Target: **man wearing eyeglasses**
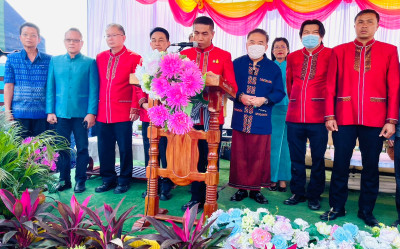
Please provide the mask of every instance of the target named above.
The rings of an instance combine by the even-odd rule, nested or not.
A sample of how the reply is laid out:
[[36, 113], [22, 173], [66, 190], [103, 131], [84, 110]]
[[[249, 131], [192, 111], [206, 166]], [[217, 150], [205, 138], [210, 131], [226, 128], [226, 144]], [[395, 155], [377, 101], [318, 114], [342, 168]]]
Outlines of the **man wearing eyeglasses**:
[[[67, 50], [67, 54], [53, 57], [50, 62], [46, 94], [46, 105], [47, 121], [51, 124], [56, 124], [56, 130], [59, 135], [65, 137], [70, 143], [71, 139], [71, 131], [74, 135], [77, 149], [77, 160], [75, 176], [75, 183], [74, 193], [80, 193], [85, 191], [86, 169], [89, 162], [88, 145], [88, 129], [92, 127], [95, 123], [95, 115], [97, 115], [98, 103], [99, 86], [97, 66], [95, 60], [81, 54], [81, 49], [83, 45], [82, 34], [77, 28], [70, 28], [65, 34], [64, 44]], [[70, 165], [70, 153], [66, 151], [61, 151], [59, 159], [57, 163], [57, 167], [60, 172], [60, 179], [56, 190], [61, 191], [71, 188]]]
[[40, 30], [35, 24], [26, 22], [20, 26], [20, 38], [23, 48], [20, 52], [14, 53], [9, 55], [5, 66], [4, 104], [10, 120], [16, 120], [21, 124], [24, 131], [22, 137], [35, 136], [45, 131], [47, 127], [45, 107], [46, 105], [46, 85], [48, 68], [51, 56], [39, 51], [37, 47], [40, 42]]
[[[99, 102], [97, 121], [98, 148], [100, 163], [100, 175], [102, 176], [103, 184], [95, 189], [96, 192], [104, 192], [113, 189], [115, 194], [125, 193], [129, 188], [132, 175], [133, 162], [132, 147], [132, 122], [139, 118], [139, 114], [140, 110], [136, 92], [135, 86], [129, 84], [129, 75], [134, 72], [141, 59], [139, 55], [126, 48], [124, 44], [126, 38], [124, 28], [118, 24], [108, 24], [106, 31], [106, 42], [110, 49], [98, 54], [96, 60], [98, 68], [100, 81]], [[118, 144], [120, 156], [120, 174], [118, 178], [115, 169], [115, 143]]]

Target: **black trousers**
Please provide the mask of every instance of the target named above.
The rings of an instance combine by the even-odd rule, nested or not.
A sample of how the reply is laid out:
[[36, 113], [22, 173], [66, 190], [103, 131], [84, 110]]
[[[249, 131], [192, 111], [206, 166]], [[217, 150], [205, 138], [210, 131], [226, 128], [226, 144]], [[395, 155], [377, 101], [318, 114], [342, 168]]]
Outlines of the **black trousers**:
[[383, 142], [383, 138], [379, 137], [382, 128], [362, 126], [363, 125], [344, 125], [338, 127], [338, 131], [332, 133], [333, 142], [335, 147], [334, 160], [329, 196], [329, 202], [330, 206], [336, 209], [344, 209], [348, 196], [348, 183], [350, 162], [356, 142], [357, 137], [359, 140], [359, 147], [361, 152], [363, 169], [361, 175], [361, 187], [359, 201], [359, 212], [366, 214], [372, 214], [375, 205], [379, 190], [379, 169], [378, 171], [379, 156], [382, 150]]
[[396, 199], [395, 197], [397, 211], [398, 215], [398, 219], [400, 219], [400, 137], [396, 137], [395, 140], [394, 151], [395, 155], [394, 162], [395, 171], [396, 187]]
[[130, 183], [132, 176], [133, 161], [132, 144], [132, 122], [128, 121], [129, 122], [107, 123], [97, 122], [98, 150], [100, 165], [100, 175], [102, 176], [103, 182], [109, 183], [117, 181], [117, 175], [115, 171], [115, 143], [117, 142], [119, 148], [120, 158], [120, 175], [118, 178], [118, 184], [126, 185]]
[[[301, 196], [305, 196], [310, 200], [317, 200], [324, 191], [325, 183], [325, 167], [324, 156], [326, 149], [328, 138], [328, 133], [325, 124], [295, 123], [287, 122], [287, 137], [291, 161], [291, 171], [292, 177], [290, 183], [290, 188], [292, 193]], [[310, 181], [306, 190], [305, 188], [306, 184], [306, 168], [305, 163], [307, 138], [310, 142], [312, 162]]]
[[[150, 124], [150, 122], [142, 122], [142, 133], [144, 149], [145, 163], [146, 168], [148, 165], [149, 160], [149, 156], [150, 142], [148, 136], [148, 128]], [[166, 137], [161, 137], [159, 141], [159, 158], [161, 162], [160, 166], [162, 166], [162, 168], [167, 168], [167, 162], [166, 155], [167, 143], [168, 141]], [[168, 193], [171, 189], [174, 184], [171, 180], [167, 178], [163, 178], [160, 182], [160, 186], [161, 192], [163, 192]]]
[[[198, 143], [199, 154], [198, 167], [198, 172], [204, 173], [207, 169], [208, 161], [208, 144], [206, 140], [199, 140]], [[193, 181], [191, 187], [191, 192], [192, 194], [191, 201], [198, 201], [202, 203], [204, 203], [206, 198], [206, 186], [205, 182], [201, 182]], [[204, 125], [194, 125], [194, 129], [199, 130], [204, 130]], [[221, 132], [220, 133], [220, 139], [221, 141], [222, 133], [222, 125], [220, 125], [219, 128]], [[221, 143], [220, 142], [218, 149], [218, 156], [221, 147]], [[217, 165], [219, 170], [219, 159]]]
[[47, 130], [49, 128], [49, 124], [48, 124], [46, 119], [15, 119], [15, 121], [19, 122], [22, 127], [23, 130], [21, 136], [24, 138], [31, 136], [36, 136]]

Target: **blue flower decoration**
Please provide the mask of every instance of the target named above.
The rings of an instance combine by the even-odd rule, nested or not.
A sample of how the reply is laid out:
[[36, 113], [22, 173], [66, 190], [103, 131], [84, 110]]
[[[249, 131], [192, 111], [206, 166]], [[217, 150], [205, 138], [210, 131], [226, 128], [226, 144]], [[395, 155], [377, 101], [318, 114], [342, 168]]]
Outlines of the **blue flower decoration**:
[[350, 233], [353, 238], [358, 234], [359, 230], [359, 228], [355, 225], [351, 223], [347, 223], [343, 225], [343, 229], [349, 232], [350, 232]]
[[335, 240], [337, 244], [341, 244], [343, 242], [349, 242], [353, 243], [354, 241], [354, 240], [351, 233], [343, 228], [344, 227], [340, 227], [336, 229], [336, 230], [332, 235]]
[[226, 213], [223, 213], [217, 218], [216, 223], [218, 225], [224, 225], [228, 224], [230, 219], [230, 215]]
[[242, 211], [239, 209], [235, 209], [231, 211], [230, 214], [230, 220], [228, 221], [233, 222], [235, 222], [236, 223], [241, 221], [241, 219]]
[[277, 249], [286, 249], [288, 245], [286, 239], [285, 239], [280, 235], [276, 235], [272, 238], [271, 243], [276, 246], [274, 247]]
[[230, 236], [234, 236], [236, 234], [241, 232], [242, 231], [241, 224], [242, 223], [232, 223], [228, 224], [226, 228], [230, 228], [233, 227], [232, 231], [231, 232]]

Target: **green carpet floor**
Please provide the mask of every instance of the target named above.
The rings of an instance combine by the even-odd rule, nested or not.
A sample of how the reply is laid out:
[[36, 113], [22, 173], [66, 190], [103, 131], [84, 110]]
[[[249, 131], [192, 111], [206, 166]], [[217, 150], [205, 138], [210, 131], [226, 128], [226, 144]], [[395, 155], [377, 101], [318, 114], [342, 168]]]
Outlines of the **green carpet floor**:
[[[230, 198], [237, 190], [227, 186], [229, 177], [229, 161], [220, 160], [220, 172], [219, 195], [218, 204], [220, 209], [226, 210], [230, 208], [248, 208], [255, 210], [260, 207], [268, 208], [271, 213], [285, 216], [290, 219], [301, 218], [311, 223], [318, 222], [320, 214], [329, 209], [328, 198], [328, 193], [330, 177], [330, 171], [327, 171], [327, 182], [325, 191], [322, 197], [322, 207], [320, 211], [313, 211], [308, 208], [306, 202], [293, 206], [284, 205], [283, 201], [291, 196], [290, 189], [287, 193], [275, 192], [271, 192], [263, 188], [262, 193], [269, 199], [269, 204], [263, 205], [256, 203], [253, 199], [247, 198], [241, 202], [231, 202]], [[124, 211], [132, 206], [136, 206], [132, 214], [144, 214], [144, 201], [141, 197], [142, 192], [146, 190], [146, 182], [139, 180], [132, 180], [131, 187], [127, 193], [120, 195], [116, 195], [111, 191], [104, 193], [95, 193], [94, 188], [102, 184], [101, 177], [92, 177], [86, 183], [87, 190], [83, 193], [75, 194], [80, 203], [89, 195], [93, 195], [89, 205], [99, 207], [104, 203], [110, 204], [114, 208], [120, 200], [125, 197], [124, 203], [121, 207], [120, 212]], [[375, 207], [374, 214], [379, 221], [387, 225], [392, 224], [397, 217], [394, 194], [390, 194], [380, 193]], [[179, 186], [172, 190], [173, 198], [167, 201], [160, 201], [160, 207], [168, 209], [170, 215], [182, 216], [181, 206], [190, 200], [190, 186]], [[354, 190], [350, 190], [348, 200], [346, 205], [347, 215], [329, 223], [341, 225], [347, 222], [357, 224], [360, 228], [364, 228], [364, 223], [357, 216], [359, 191]], [[49, 195], [49, 197], [64, 202], [68, 204], [73, 193], [72, 189]], [[125, 231], [130, 229], [137, 217], [128, 221], [124, 227]], [[74, 174], [74, 169], [71, 174], [73, 179]]]

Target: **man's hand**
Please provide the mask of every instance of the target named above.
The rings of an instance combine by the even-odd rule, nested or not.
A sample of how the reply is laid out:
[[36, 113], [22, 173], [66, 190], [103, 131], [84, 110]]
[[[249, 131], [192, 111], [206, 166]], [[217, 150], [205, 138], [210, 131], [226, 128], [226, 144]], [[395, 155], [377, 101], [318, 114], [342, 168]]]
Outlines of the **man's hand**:
[[240, 99], [240, 100], [243, 104], [248, 106], [253, 104], [251, 102], [255, 97], [256, 99], [256, 97], [245, 94], [243, 94]]
[[139, 117], [139, 115], [137, 114], [132, 114], [131, 112], [130, 117], [130, 119], [132, 122], [138, 119]]
[[394, 140], [387, 140], [387, 143], [389, 147], [394, 147]]
[[87, 124], [87, 129], [88, 129], [94, 126], [95, 124], [95, 115], [91, 114], [87, 114], [85, 117], [83, 122], [85, 122], [86, 120]]
[[9, 121], [14, 121], [14, 118], [11, 110], [6, 110], [6, 116]]
[[386, 123], [382, 129], [380, 135], [379, 133], [379, 137], [383, 137], [382, 136], [388, 139], [395, 133], [395, 126], [394, 124]]
[[338, 131], [338, 128], [337, 123], [335, 119], [331, 120], [329, 120], [325, 122], [325, 125], [328, 131]]
[[53, 124], [57, 123], [57, 118], [55, 114], [53, 113], [49, 113], [51, 114], [48, 114], [47, 118], [47, 122], [51, 124]]
[[253, 105], [255, 107], [261, 107], [259, 106], [263, 105], [266, 100], [266, 98], [264, 97], [254, 97], [254, 98], [250, 100], [251, 105]]
[[148, 103], [143, 103], [142, 106], [143, 109], [148, 110]]

